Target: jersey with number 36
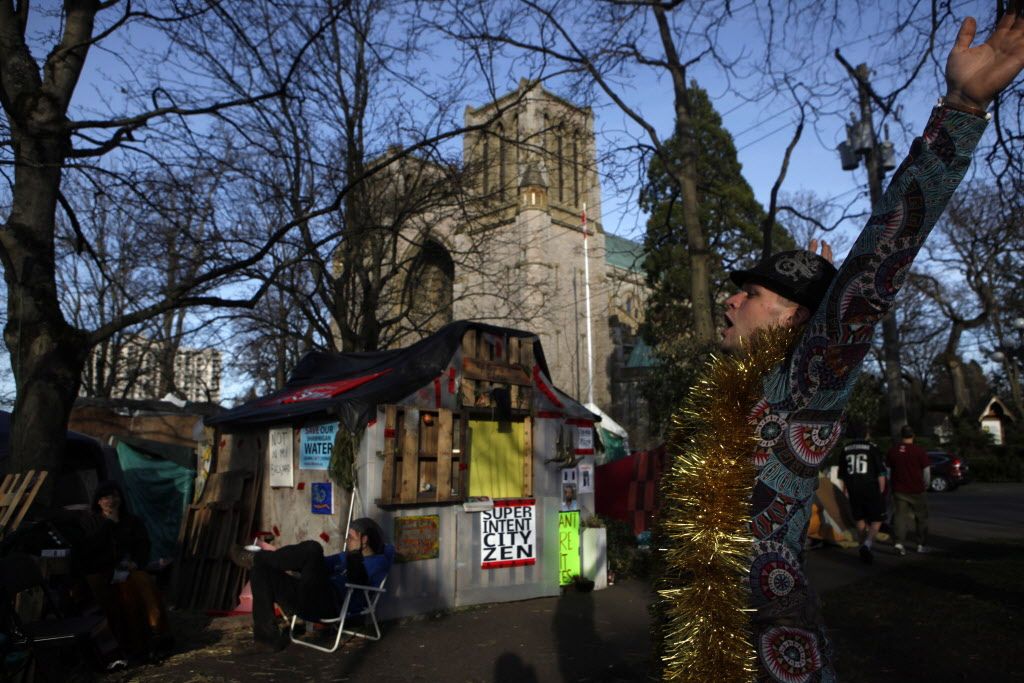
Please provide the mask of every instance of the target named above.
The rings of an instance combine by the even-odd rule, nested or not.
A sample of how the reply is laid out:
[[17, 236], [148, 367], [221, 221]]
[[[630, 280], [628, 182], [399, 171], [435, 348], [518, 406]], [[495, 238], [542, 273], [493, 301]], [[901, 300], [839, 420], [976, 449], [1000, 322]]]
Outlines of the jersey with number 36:
[[883, 456], [880, 450], [874, 443], [864, 440], [855, 440], [847, 444], [843, 449], [840, 460], [839, 471], [839, 476], [845, 483], [848, 490], [878, 490], [878, 477], [886, 473]]

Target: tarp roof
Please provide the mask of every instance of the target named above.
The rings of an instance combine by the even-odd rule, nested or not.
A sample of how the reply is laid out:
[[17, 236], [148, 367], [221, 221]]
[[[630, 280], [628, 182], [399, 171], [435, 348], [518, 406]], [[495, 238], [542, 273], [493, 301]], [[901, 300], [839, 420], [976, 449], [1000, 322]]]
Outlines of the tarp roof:
[[188, 401], [183, 408], [169, 401], [157, 400], [116, 399], [93, 397], [77, 397], [75, 403], [75, 407], [93, 407], [102, 408], [121, 413], [127, 413], [187, 415], [211, 416], [222, 411], [221, 407], [214, 403], [199, 403]]
[[600, 428], [620, 437], [627, 438], [628, 434], [626, 430], [596, 405], [591, 403], [584, 403], [584, 407], [601, 418]]
[[[309, 352], [297, 363], [283, 389], [206, 419], [206, 425], [253, 425], [284, 421], [301, 416], [326, 413], [337, 416], [352, 431], [374, 418], [377, 405], [397, 402], [434, 380], [446, 368], [468, 330], [522, 338], [536, 338], [534, 333], [466, 321], [458, 321], [447, 325], [436, 333], [405, 348], [382, 351], [350, 353]], [[535, 339], [533, 345], [535, 361], [544, 375], [550, 377], [540, 343]], [[559, 392], [568, 401], [576, 405], [583, 414], [590, 414], [581, 405]]]
[[192, 470], [196, 470], [196, 458], [195, 449], [185, 446], [142, 438], [129, 435], [116, 435], [114, 439], [127, 445], [136, 451], [149, 456], [171, 461], [182, 467]]

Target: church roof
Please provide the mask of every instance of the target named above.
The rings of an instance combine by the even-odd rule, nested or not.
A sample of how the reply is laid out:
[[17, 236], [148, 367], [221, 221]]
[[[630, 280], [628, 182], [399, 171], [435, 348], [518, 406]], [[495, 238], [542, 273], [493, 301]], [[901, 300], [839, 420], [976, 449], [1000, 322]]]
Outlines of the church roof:
[[531, 161], [527, 166], [520, 182], [520, 188], [527, 187], [537, 187], [546, 188], [547, 184], [536, 162]]
[[605, 258], [606, 263], [617, 268], [639, 273], [643, 273], [643, 264], [646, 257], [642, 244], [607, 232], [605, 238], [606, 251]]

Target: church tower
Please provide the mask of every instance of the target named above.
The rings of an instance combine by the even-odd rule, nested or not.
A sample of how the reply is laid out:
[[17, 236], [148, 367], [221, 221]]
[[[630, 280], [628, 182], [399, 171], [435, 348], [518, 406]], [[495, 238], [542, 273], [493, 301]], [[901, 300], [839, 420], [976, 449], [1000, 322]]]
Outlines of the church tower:
[[508, 287], [504, 295], [472, 290], [485, 285], [470, 275], [456, 276], [455, 319], [466, 318], [534, 331], [540, 335], [555, 383], [566, 392], [585, 402], [588, 392], [583, 233], [580, 219], [585, 204], [589, 231], [588, 245], [594, 364], [593, 389], [596, 404], [605, 409], [610, 403], [608, 361], [613, 350], [609, 328], [609, 282], [605, 264], [605, 236], [601, 221], [601, 198], [597, 172], [592, 110], [573, 105], [534, 82], [522, 80], [517, 89], [491, 103], [465, 111], [465, 124], [482, 128], [464, 138], [464, 162], [472, 175], [476, 217], [467, 231], [492, 235], [486, 246], [488, 262], [505, 264]]

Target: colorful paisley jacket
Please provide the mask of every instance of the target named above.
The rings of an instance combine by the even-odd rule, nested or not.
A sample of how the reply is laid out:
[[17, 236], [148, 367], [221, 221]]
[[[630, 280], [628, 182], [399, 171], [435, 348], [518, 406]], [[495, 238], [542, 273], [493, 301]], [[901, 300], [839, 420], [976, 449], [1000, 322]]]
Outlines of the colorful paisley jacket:
[[821, 306], [814, 313], [786, 360], [764, 379], [763, 396], [749, 416], [759, 442], [754, 457], [758, 473], [753, 491], [751, 528], [755, 542], [749, 577], [753, 609], [753, 640], [759, 663], [758, 681], [806, 683], [836, 681], [830, 650], [815, 598], [802, 569], [802, 552], [820, 466], [840, 435], [840, 419], [873, 337], [873, 326], [888, 312], [923, 242], [965, 174], [974, 148], [985, 129], [986, 121], [971, 115], [936, 107], [922, 137], [918, 138], [837, 274]]

